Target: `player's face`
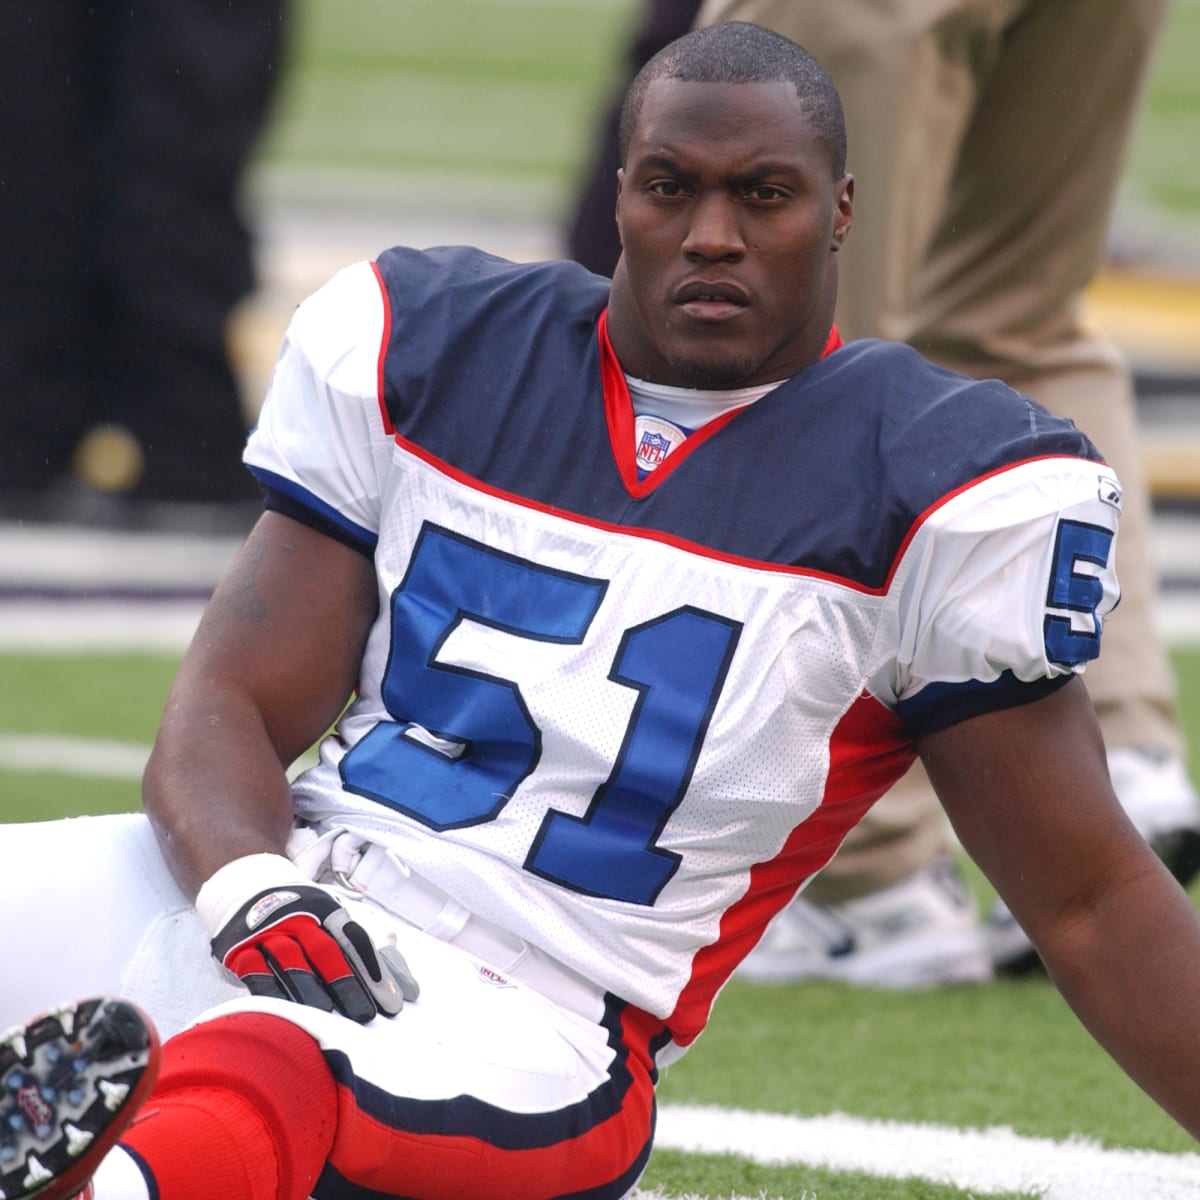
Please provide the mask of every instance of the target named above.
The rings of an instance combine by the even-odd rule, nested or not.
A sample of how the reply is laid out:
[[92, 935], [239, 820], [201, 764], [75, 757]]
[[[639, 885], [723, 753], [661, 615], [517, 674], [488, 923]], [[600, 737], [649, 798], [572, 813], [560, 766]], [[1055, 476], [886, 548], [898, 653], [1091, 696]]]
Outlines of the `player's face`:
[[626, 372], [654, 382], [688, 387], [731, 388], [777, 381], [799, 372], [820, 357], [832, 319], [836, 287], [833, 255], [850, 229], [852, 178], [834, 179], [828, 154], [814, 133], [791, 83], [712, 84], [659, 79], [649, 86], [620, 177], [616, 214], [624, 252], [615, 273], [609, 312], [609, 335]]

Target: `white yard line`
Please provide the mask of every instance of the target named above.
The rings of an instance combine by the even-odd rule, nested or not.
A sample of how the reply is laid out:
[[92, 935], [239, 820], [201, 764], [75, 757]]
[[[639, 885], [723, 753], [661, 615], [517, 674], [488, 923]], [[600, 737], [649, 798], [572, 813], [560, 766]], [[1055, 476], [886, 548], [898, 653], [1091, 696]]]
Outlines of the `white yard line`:
[[72, 526], [17, 525], [0, 523], [0, 586], [56, 589], [68, 592], [109, 587], [161, 589], [212, 588], [223, 574], [241, 543], [241, 538], [191, 536], [163, 533], [109, 531]]
[[198, 599], [99, 600], [82, 596], [37, 600], [0, 600], [0, 653], [26, 654], [111, 653], [152, 653], [177, 656], [186, 648], [200, 619], [204, 602]]
[[[215, 586], [238, 548], [238, 539], [102, 531], [68, 527], [48, 528], [0, 523], [0, 652], [144, 651], [180, 654], [186, 646], [199, 619], [205, 595]], [[1160, 513], [1153, 524], [1153, 547], [1156, 566], [1169, 585], [1162, 590], [1158, 604], [1159, 626], [1169, 646], [1200, 647], [1200, 519]]]
[[[97, 599], [84, 596], [57, 596], [52, 599], [0, 599], [0, 653], [54, 654], [85, 652], [182, 654], [200, 619], [204, 604], [202, 599], [160, 598]], [[1158, 625], [1168, 646], [1181, 649], [1200, 647], [1200, 597], [1191, 593], [1169, 593], [1160, 600]]]
[[81, 739], [55, 735], [36, 734], [0, 735], [0, 768], [33, 773], [45, 772], [75, 776], [124, 780], [140, 780], [150, 748], [140, 744], [98, 739]]
[[[1196, 1200], [1200, 1195], [1200, 1155], [1105, 1149], [1081, 1138], [1064, 1142], [1021, 1136], [1002, 1128], [974, 1131], [924, 1124], [872, 1121], [839, 1114], [808, 1118], [705, 1106], [666, 1105], [659, 1112], [657, 1146], [692, 1153], [736, 1155], [762, 1164], [797, 1164], [892, 1177], [914, 1177], [956, 1186], [984, 1198], [987, 1193], [1022, 1191], [1040, 1195], [1045, 1200]], [[140, 779], [150, 747], [134, 743], [25, 734], [0, 736], [0, 768], [135, 781]], [[641, 1200], [668, 1200], [648, 1193]]]
[[1200, 605], [1196, 593], [1169, 593], [1161, 598], [1158, 605], [1157, 623], [1167, 647], [1182, 649], [1194, 649], [1200, 646]]
[[[140, 781], [151, 750], [149, 745], [111, 740], [75, 738], [56, 734], [0, 734], [0, 769], [32, 773], [45, 773], [99, 779]], [[309, 750], [290, 766], [289, 775], [293, 776], [318, 761], [315, 748]]]
[[964, 1130], [940, 1126], [864, 1120], [840, 1114], [808, 1118], [705, 1106], [665, 1106], [660, 1110], [656, 1146], [685, 1152], [735, 1155], [764, 1164], [800, 1164], [893, 1177], [917, 1177], [979, 1193], [1022, 1191], [1039, 1194], [1046, 1200], [1195, 1200], [1200, 1194], [1200, 1155], [1103, 1148], [1083, 1139], [1062, 1142], [1016, 1135], [1010, 1129]]

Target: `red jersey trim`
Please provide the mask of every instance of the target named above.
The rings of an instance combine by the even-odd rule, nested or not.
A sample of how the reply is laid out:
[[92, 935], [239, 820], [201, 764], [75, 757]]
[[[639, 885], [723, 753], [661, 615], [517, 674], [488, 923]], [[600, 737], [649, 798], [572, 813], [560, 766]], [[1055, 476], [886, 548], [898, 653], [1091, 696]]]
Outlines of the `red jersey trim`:
[[[462, 485], [513, 504], [602, 531], [636, 537], [675, 547], [697, 556], [752, 569], [827, 581], [863, 594], [886, 595], [906, 551], [922, 525], [944, 504], [982, 481], [1033, 462], [1059, 458], [1076, 461], [1069, 455], [1036, 456], [1003, 466], [968, 481], [935, 502], [912, 523], [894, 557], [883, 585], [874, 588], [837, 574], [786, 564], [774, 563], [723, 553], [668, 533], [602, 521], [524, 497], [490, 485], [458, 469], [395, 431], [386, 403], [385, 364], [391, 336], [392, 316], [389, 298], [378, 263], [370, 263], [379, 286], [383, 311], [383, 327], [377, 365], [377, 400], [383, 431], [407, 452]], [[625, 488], [634, 499], [643, 497], [693, 450], [743, 410], [739, 408], [715, 420], [691, 436], [640, 484], [637, 480], [632, 404], [625, 379], [607, 335], [607, 308], [601, 312], [597, 325], [603, 396], [611, 450]], [[836, 326], [832, 326], [822, 353], [823, 358], [845, 345]]]
[[755, 570], [821, 580], [867, 595], [886, 595], [903, 556], [922, 525], [944, 504], [982, 481], [1034, 462], [1058, 459], [1077, 461], [1072, 455], [1037, 456], [1000, 467], [966, 482], [926, 509], [912, 524], [894, 557], [883, 585], [875, 588], [837, 574], [783, 563], [772, 563], [717, 551], [711, 548], [659, 530], [643, 529], [604, 521], [536, 501], [490, 485], [456, 468], [398, 433], [391, 433], [396, 444], [440, 473], [464, 486], [512, 504], [587, 527], [673, 546], [696, 556]]
[[724, 912], [716, 941], [695, 954], [691, 975], [666, 1023], [675, 1042], [683, 1047], [695, 1040], [706, 1024], [716, 995], [755, 944], [770, 920], [790, 902], [800, 881], [806, 880], [828, 863], [851, 828], [858, 823], [872, 804], [908, 769], [915, 757], [915, 749], [898, 716], [869, 693], [862, 692], [840, 719], [830, 739], [828, 773], [822, 800], [815, 811], [793, 829], [777, 857], [751, 867], [749, 887], [744, 897]]
[[656, 469], [639, 481], [636, 461], [634, 413], [625, 377], [607, 336], [607, 308], [600, 315], [597, 325], [605, 413], [611, 450], [623, 485], [632, 498], [640, 499], [650, 494], [690, 454], [738, 415], [741, 409], [734, 409], [715, 418], [699, 430], [689, 435]]
[[[620, 1039], [632, 1078], [618, 1110], [596, 1124], [580, 1129], [578, 1121], [557, 1118], [554, 1112], [526, 1116], [549, 1134], [556, 1122], [562, 1126], [562, 1140], [547, 1136], [545, 1145], [526, 1148], [502, 1148], [486, 1141], [486, 1123], [480, 1122], [478, 1135], [411, 1132], [390, 1126], [360, 1109], [350, 1088], [338, 1084], [338, 1131], [328, 1164], [352, 1184], [373, 1194], [392, 1194], [402, 1174], [404, 1195], [470, 1196], [482, 1193], [497, 1200], [524, 1200], [533, 1195], [586, 1195], [617, 1200], [632, 1184], [621, 1176], [648, 1156], [653, 1129], [654, 1073], [651, 1042], [662, 1034], [661, 1022], [628, 1005], [621, 1016]], [[429, 1101], [431, 1113], [447, 1102]]]
[[913, 522], [897, 550], [883, 585], [878, 590], [879, 594], [885, 594], [890, 588], [895, 574], [909, 547], [920, 529], [936, 512], [958, 496], [985, 481], [1035, 462], [1061, 460], [1074, 462], [1089, 461], [1075, 456], [1062, 454], [1049, 454], [1034, 456], [1001, 466], [975, 477], [942, 496], [919, 515]]
[[[714, 435], [744, 409], [736, 408], [714, 419], [689, 436], [654, 470], [639, 481], [636, 459], [636, 439], [633, 407], [624, 373], [617, 359], [607, 333], [607, 307], [599, 315], [597, 327], [603, 397], [611, 451], [623, 485], [632, 498], [641, 499], [651, 493], [686, 457]], [[837, 328], [832, 326], [820, 357], [829, 355], [844, 344]]]
[[776, 564], [724, 553], [666, 532], [611, 523], [539, 502], [490, 485], [454, 467], [398, 433], [393, 433], [394, 440], [401, 448], [447, 477], [471, 489], [533, 511], [537, 511], [587, 527], [615, 534], [635, 537], [679, 548], [697, 556], [751, 569], [824, 580], [862, 592], [877, 591], [836, 575], [787, 564]]
[[383, 324], [381, 340], [377, 361], [377, 401], [384, 430], [389, 436], [395, 433], [387, 407], [385, 393], [385, 365], [391, 337], [392, 325], [392, 315], [389, 295], [378, 262], [371, 262], [371, 267], [379, 287], [383, 309]]

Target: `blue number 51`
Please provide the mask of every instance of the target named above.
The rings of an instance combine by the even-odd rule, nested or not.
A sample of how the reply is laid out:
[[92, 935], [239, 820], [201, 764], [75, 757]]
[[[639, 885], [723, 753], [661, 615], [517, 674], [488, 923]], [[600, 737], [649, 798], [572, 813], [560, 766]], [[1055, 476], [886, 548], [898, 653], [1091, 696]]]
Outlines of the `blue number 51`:
[[[420, 533], [407, 574], [391, 599], [391, 646], [381, 693], [391, 720], [376, 725], [343, 758], [340, 771], [346, 789], [394, 808], [438, 831], [494, 820], [519, 785], [539, 764], [542, 737], [515, 682], [436, 660], [443, 644], [465, 619], [534, 641], [581, 644], [606, 592], [606, 581], [549, 569], [427, 523]], [[528, 870], [581, 892], [650, 906], [678, 866], [678, 857], [654, 844], [686, 791], [740, 633], [740, 624], [686, 605], [624, 632], [609, 678], [639, 692], [616, 761], [582, 818], [551, 810], [546, 816], [524, 863]]]

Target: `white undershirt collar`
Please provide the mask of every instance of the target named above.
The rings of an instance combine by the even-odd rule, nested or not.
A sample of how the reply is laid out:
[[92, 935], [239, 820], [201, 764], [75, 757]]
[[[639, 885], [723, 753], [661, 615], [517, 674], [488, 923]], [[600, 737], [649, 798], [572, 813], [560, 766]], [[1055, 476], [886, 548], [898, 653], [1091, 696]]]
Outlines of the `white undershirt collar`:
[[694, 389], [658, 384], [625, 375], [634, 413], [638, 415], [651, 414], [663, 418], [685, 429], [696, 430], [726, 412], [753, 403], [779, 386], [780, 381], [749, 387], [726, 390]]

